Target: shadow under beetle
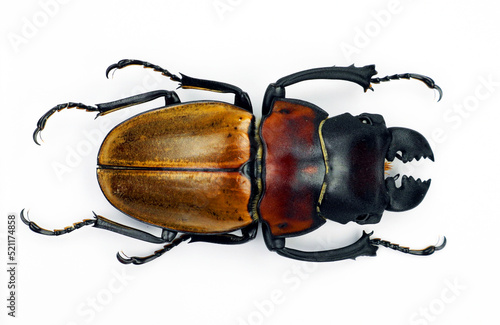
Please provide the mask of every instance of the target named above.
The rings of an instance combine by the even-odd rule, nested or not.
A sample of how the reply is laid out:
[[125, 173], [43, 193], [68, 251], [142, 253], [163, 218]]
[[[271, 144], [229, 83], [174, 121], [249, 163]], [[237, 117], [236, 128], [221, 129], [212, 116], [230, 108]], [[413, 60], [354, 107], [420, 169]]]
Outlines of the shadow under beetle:
[[46, 235], [60, 235], [88, 225], [153, 243], [166, 243], [164, 247], [145, 257], [129, 257], [116, 253], [120, 263], [140, 264], [153, 260], [184, 241], [226, 244], [241, 244], [255, 238], [260, 222], [267, 247], [283, 256], [306, 261], [333, 261], [364, 256], [375, 256], [379, 245], [415, 255], [428, 255], [446, 246], [446, 237], [441, 245], [415, 250], [375, 238], [364, 232], [359, 240], [345, 247], [315, 252], [293, 249], [286, 246], [286, 238], [306, 234], [323, 225], [327, 219], [344, 224], [351, 221], [361, 224], [378, 224], [384, 211], [404, 211], [416, 207], [426, 195], [430, 182], [403, 176], [401, 187], [395, 185], [395, 177], [384, 177], [388, 164], [397, 158], [405, 163], [414, 159], [427, 158], [434, 160], [432, 151], [424, 136], [412, 130], [398, 127], [386, 128], [382, 115], [366, 113], [356, 116], [346, 113], [329, 118], [326, 112], [311, 103], [286, 97], [284, 88], [296, 83], [313, 79], [337, 79], [359, 84], [365, 91], [372, 89], [371, 84], [398, 79], [418, 79], [442, 95], [441, 89], [430, 78], [417, 74], [400, 74], [374, 79], [376, 73], [374, 65], [362, 67], [330, 67], [307, 70], [287, 76], [268, 86], [263, 103], [263, 117], [260, 125], [256, 125], [249, 96], [238, 87], [224, 83], [175, 75], [158, 66], [140, 60], [123, 60], [108, 67], [106, 73], [132, 65], [150, 68], [179, 83], [181, 88], [203, 90], [235, 94], [234, 104], [215, 101], [201, 101], [182, 103], [174, 91], [158, 90], [94, 106], [71, 102], [55, 106], [39, 119], [33, 138], [37, 145], [39, 134], [52, 114], [66, 108], [78, 108], [101, 115], [163, 97], [166, 106], [139, 114], [119, 124], [104, 139], [98, 155], [97, 177], [102, 191], [111, 204], [129, 216], [162, 229], [162, 235], [158, 236], [114, 222], [98, 215], [61, 230], [47, 231], [28, 219], [23, 210], [20, 217], [33, 231]]

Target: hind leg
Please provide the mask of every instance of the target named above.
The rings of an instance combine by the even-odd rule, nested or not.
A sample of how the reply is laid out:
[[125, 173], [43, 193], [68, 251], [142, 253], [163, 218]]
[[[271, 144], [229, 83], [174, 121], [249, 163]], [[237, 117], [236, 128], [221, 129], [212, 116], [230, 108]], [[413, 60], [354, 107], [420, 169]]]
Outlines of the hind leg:
[[51, 230], [45, 229], [39, 226], [34, 222], [30, 221], [27, 215], [24, 214], [24, 208], [20, 214], [21, 220], [33, 231], [40, 234], [51, 236], [57, 236], [69, 233], [85, 226], [91, 225], [97, 228], [103, 229], [144, 241], [152, 243], [160, 243], [171, 242], [177, 234], [176, 232], [165, 229], [163, 229], [161, 237], [158, 237], [144, 231], [120, 224], [98, 215], [94, 214], [94, 219], [84, 219], [83, 221], [75, 223], [71, 226], [60, 229]]
[[149, 92], [106, 103], [102, 103], [95, 106], [86, 105], [81, 103], [70, 102], [57, 105], [45, 113], [39, 120], [36, 128], [33, 134], [33, 138], [36, 144], [41, 145], [38, 141], [38, 137], [40, 133], [45, 127], [48, 118], [55, 113], [64, 109], [76, 108], [85, 110], [89, 112], [98, 112], [97, 117], [115, 111], [128, 107], [144, 103], [163, 97], [165, 101], [166, 106], [177, 103], [181, 103], [176, 93], [172, 91], [162, 90], [157, 90]]

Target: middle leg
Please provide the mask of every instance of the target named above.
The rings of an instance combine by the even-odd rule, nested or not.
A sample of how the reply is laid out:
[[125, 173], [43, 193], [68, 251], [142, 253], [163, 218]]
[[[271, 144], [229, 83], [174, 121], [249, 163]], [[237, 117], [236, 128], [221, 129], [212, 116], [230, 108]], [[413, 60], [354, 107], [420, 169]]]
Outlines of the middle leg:
[[178, 81], [180, 83], [180, 87], [184, 89], [197, 89], [225, 93], [231, 93], [235, 95], [235, 99], [234, 103], [235, 105], [244, 109], [251, 113], [253, 112], [250, 100], [248, 94], [238, 87], [230, 84], [216, 81], [194, 78], [181, 74], [181, 77], [171, 73], [169, 71], [158, 66], [145, 61], [125, 59], [109, 66], [105, 73], [107, 77], [111, 71], [115, 69], [120, 69], [132, 65], [137, 65], [142, 66], [145, 68], [150, 68], [160, 73], [174, 81]]
[[175, 239], [170, 243], [166, 245], [149, 256], [141, 257], [136, 256], [132, 257], [123, 256], [124, 254], [117, 253], [117, 259], [124, 264], [131, 264], [140, 265], [151, 261], [161, 256], [184, 241], [190, 240], [189, 243], [196, 242], [205, 242], [221, 244], [243, 244], [255, 238], [258, 226], [258, 222], [253, 222], [252, 224], [242, 229], [242, 235], [240, 236], [230, 234], [212, 235], [184, 234]]

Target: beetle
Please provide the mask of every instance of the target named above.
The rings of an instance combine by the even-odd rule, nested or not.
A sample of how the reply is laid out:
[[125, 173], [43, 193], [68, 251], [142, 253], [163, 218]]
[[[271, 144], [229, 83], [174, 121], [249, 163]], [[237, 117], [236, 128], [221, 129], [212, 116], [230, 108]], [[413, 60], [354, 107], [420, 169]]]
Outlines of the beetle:
[[124, 108], [160, 98], [165, 99], [165, 106], [139, 114], [119, 124], [105, 138], [98, 153], [97, 176], [101, 190], [110, 203], [128, 216], [162, 229], [160, 236], [114, 222], [94, 213], [94, 218], [87, 219], [60, 230], [46, 230], [29, 220], [23, 209], [20, 215], [24, 223], [39, 234], [58, 236], [88, 225], [164, 246], [149, 256], [132, 258], [117, 252], [117, 259], [123, 263], [143, 264], [156, 258], [185, 241], [224, 244], [241, 244], [255, 238], [260, 223], [267, 249], [289, 258], [318, 262], [354, 259], [359, 256], [375, 256], [379, 245], [414, 255], [428, 255], [443, 248], [446, 242], [420, 250], [411, 249], [376, 238], [365, 232], [357, 241], [344, 247], [313, 252], [286, 247], [286, 239], [311, 232], [330, 220], [343, 224], [354, 222], [361, 225], [378, 223], [384, 211], [405, 211], [416, 207], [426, 194], [431, 182], [404, 176], [399, 187], [394, 184], [398, 176], [385, 177], [385, 172], [396, 157], [405, 163], [414, 159], [427, 158], [434, 161], [434, 155], [426, 138], [414, 130], [398, 127], [387, 128], [382, 115], [365, 113], [357, 116], [346, 113], [332, 117], [316, 105], [302, 100], [287, 98], [285, 90], [287, 86], [313, 79], [341, 80], [358, 84], [366, 92], [373, 84], [400, 79], [415, 79], [438, 91], [440, 100], [443, 92], [430, 77], [408, 73], [376, 78], [375, 65], [317, 68], [291, 74], [269, 85], [264, 96], [261, 123], [257, 124], [248, 94], [232, 84], [173, 74], [159, 66], [141, 60], [122, 60], [106, 69], [106, 77], [113, 71], [134, 65], [150, 68], [179, 83], [179, 87], [235, 94], [234, 104], [218, 101], [198, 101], [182, 103], [175, 91], [157, 90], [94, 106], [71, 102], [55, 106], [39, 119], [33, 138], [36, 143], [50, 116], [63, 109], [76, 108], [103, 115]]

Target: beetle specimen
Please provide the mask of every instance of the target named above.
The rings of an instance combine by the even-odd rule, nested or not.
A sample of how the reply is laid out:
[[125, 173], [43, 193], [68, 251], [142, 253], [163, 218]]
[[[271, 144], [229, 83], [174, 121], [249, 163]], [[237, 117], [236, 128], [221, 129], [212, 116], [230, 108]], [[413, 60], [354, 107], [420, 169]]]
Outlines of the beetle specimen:
[[78, 108], [101, 115], [163, 97], [166, 106], [139, 114], [119, 124], [104, 139], [98, 155], [97, 177], [102, 191], [111, 204], [129, 216], [162, 229], [162, 234], [158, 236], [114, 222], [98, 215], [60, 230], [45, 230], [29, 220], [22, 210], [21, 219], [35, 232], [46, 235], [59, 235], [68, 233], [83, 226], [90, 225], [152, 243], [164, 243], [164, 247], [145, 257], [129, 257], [116, 253], [120, 263], [140, 264], [153, 260], [184, 241], [226, 244], [241, 244], [255, 238], [260, 222], [267, 247], [283, 256], [306, 261], [333, 261], [364, 256], [375, 256], [379, 245], [414, 255], [428, 255], [446, 246], [446, 237], [441, 245], [415, 250], [375, 238], [364, 232], [359, 240], [345, 247], [315, 252], [297, 250], [286, 246], [286, 238], [309, 233], [330, 220], [345, 224], [352, 221], [362, 225], [378, 223], [384, 211], [404, 211], [416, 207], [426, 195], [430, 182], [403, 176], [401, 186], [395, 186], [395, 177], [385, 177], [386, 166], [396, 158], [405, 163], [414, 159], [427, 158], [434, 160], [433, 153], [425, 137], [412, 130], [398, 127], [386, 128], [382, 115], [364, 113], [355, 117], [348, 113], [329, 118], [326, 112], [311, 103], [286, 97], [284, 88], [296, 83], [313, 79], [337, 79], [359, 84], [366, 92], [372, 84], [398, 79], [415, 79], [438, 91], [441, 99], [442, 92], [432, 79], [418, 74], [400, 74], [374, 79], [376, 73], [374, 65], [362, 67], [330, 67], [307, 70], [287, 76], [268, 86], [263, 103], [263, 119], [257, 126], [249, 96], [238, 87], [224, 83], [176, 75], [156, 65], [138, 60], [123, 60], [108, 67], [106, 73], [132, 65], [150, 68], [179, 83], [182, 89], [196, 89], [235, 94], [234, 104], [216, 101], [201, 101], [182, 103], [174, 91], [158, 90], [94, 106], [71, 102], [55, 106], [40, 118], [33, 136], [35, 143], [50, 116], [66, 108]]

